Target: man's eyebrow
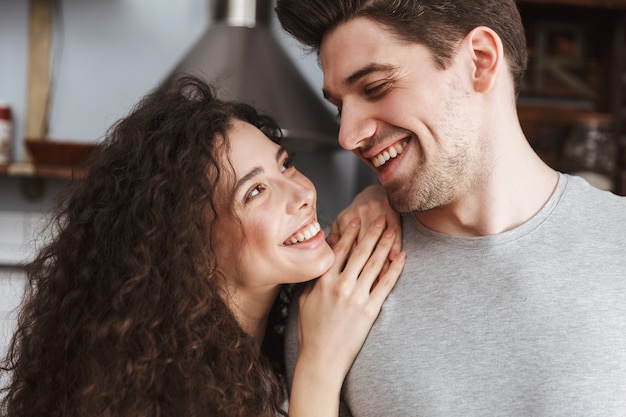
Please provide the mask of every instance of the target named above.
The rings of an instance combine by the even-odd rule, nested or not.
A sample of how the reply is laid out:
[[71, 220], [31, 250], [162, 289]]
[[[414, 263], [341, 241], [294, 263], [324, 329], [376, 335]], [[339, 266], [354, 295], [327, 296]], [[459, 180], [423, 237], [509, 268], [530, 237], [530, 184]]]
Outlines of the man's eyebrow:
[[276, 161], [279, 162], [281, 158], [284, 153], [287, 153], [287, 150], [282, 146], [280, 146], [276, 154]]
[[[239, 188], [243, 186], [244, 184], [248, 182], [253, 178], [259, 175], [265, 171], [262, 167], [255, 167], [249, 172], [238, 180], [235, 185], [233, 189], [233, 194], [235, 194]], [[284, 147], [280, 146], [276, 154], [275, 158], [277, 162], [279, 161], [283, 154], [284, 154], [288, 151]]]
[[346, 86], [350, 86], [357, 82], [360, 79], [373, 72], [388, 71], [394, 70], [396, 67], [392, 65], [388, 64], [383, 64], [371, 63], [360, 69], [354, 72], [354, 73], [347, 77], [344, 83]]
[[[371, 63], [357, 70], [347, 77], [344, 82], [344, 85], [348, 87], [354, 84], [362, 78], [374, 72], [389, 71], [395, 70], [396, 68], [394, 65], [386, 64]], [[322, 88], [323, 97], [327, 99], [332, 98], [332, 94], [328, 91]]]

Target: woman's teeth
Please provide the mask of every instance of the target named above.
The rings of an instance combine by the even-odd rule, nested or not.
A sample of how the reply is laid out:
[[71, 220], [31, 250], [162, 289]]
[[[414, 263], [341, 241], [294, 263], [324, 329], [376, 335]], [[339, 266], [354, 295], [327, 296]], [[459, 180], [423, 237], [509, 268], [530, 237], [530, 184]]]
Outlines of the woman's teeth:
[[372, 164], [377, 168], [385, 164], [387, 161], [396, 157], [403, 152], [407, 145], [406, 143], [399, 143], [391, 146], [373, 158], [371, 160]]
[[284, 244], [289, 245], [294, 244], [308, 240], [318, 234], [321, 228], [318, 222], [316, 221], [298, 232], [285, 241]]

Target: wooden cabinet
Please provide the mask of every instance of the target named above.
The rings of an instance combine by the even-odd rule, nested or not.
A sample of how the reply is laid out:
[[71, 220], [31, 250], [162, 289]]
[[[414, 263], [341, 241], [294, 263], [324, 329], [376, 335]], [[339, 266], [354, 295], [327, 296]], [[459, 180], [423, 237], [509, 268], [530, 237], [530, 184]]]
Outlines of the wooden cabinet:
[[626, 195], [626, 144], [621, 143], [626, 136], [626, 0], [519, 0], [518, 4], [526, 30], [529, 55], [529, 66], [518, 101], [518, 110], [522, 126], [530, 142], [545, 161], [557, 169], [567, 172], [570, 167], [563, 153], [564, 142], [578, 120], [595, 115], [599, 118], [610, 118], [612, 132], [619, 149], [612, 156], [617, 162], [617, 167], [612, 174], [615, 180], [614, 192]]

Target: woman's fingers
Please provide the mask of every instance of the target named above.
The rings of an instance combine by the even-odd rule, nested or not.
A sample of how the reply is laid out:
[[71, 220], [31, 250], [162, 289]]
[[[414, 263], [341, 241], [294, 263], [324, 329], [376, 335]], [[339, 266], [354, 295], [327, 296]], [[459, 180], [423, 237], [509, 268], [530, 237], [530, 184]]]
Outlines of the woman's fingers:
[[361, 271], [358, 280], [358, 285], [365, 291], [369, 292], [376, 281], [378, 279], [388, 272], [390, 267], [389, 261], [389, 257], [395, 241], [396, 234], [394, 229], [386, 229], [374, 248], [374, 251], [366, 262]]
[[357, 302], [363, 304], [365, 309], [375, 318], [380, 310], [383, 302], [395, 284], [404, 266], [406, 255], [401, 252], [390, 256], [394, 248], [396, 235], [395, 229], [391, 228], [385, 229], [385, 220], [382, 216], [374, 221], [363, 237], [353, 249], [346, 265], [337, 283], [343, 291], [350, 292]]
[[333, 246], [333, 250], [335, 254], [335, 261], [331, 269], [338, 275], [343, 269], [349, 256], [351, 255], [351, 251], [358, 236], [361, 225], [361, 221], [358, 217], [351, 220], [341, 236], [335, 243]]
[[389, 254], [389, 261], [393, 258], [401, 251], [402, 247], [402, 227], [401, 218], [399, 214], [393, 210], [389, 210], [386, 214], [386, 220], [388, 228], [393, 228], [396, 232], [392, 248]]
[[404, 267], [406, 260], [406, 252], [401, 252], [395, 255], [386, 271], [381, 275], [378, 278], [370, 289], [370, 300], [378, 313], [383, 303], [388, 295], [394, 287]]
[[333, 222], [327, 240], [332, 248], [339, 238], [344, 232], [350, 219], [357, 217], [361, 219], [363, 227], [360, 231], [357, 240], [361, 240], [365, 234], [368, 226], [381, 214], [386, 216], [388, 226], [394, 228], [398, 231], [392, 254], [398, 253], [401, 249], [401, 224], [400, 215], [392, 209], [387, 198], [386, 190], [380, 185], [371, 185], [360, 192], [354, 199], [351, 204], [339, 213]]
[[[367, 229], [364, 235], [352, 249], [350, 256], [344, 270], [344, 274], [347, 278], [351, 277], [358, 278], [365, 265], [376, 252], [375, 250], [379, 241], [385, 230], [385, 216], [378, 216]], [[390, 243], [382, 245], [387, 249], [387, 254], [393, 242], [392, 238]], [[389, 234], [381, 241], [386, 242], [389, 240]], [[373, 263], [378, 264], [379, 256], [374, 259]], [[385, 251], [384, 247], [381, 251]], [[379, 268], [382, 268], [382, 263]]]

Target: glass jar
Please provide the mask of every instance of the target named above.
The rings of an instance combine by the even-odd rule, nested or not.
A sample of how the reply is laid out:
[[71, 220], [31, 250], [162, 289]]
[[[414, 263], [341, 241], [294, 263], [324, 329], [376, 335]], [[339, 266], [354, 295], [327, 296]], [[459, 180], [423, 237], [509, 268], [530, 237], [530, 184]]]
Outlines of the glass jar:
[[583, 115], [577, 120], [564, 144], [564, 156], [567, 167], [571, 174], [583, 177], [592, 185], [605, 190], [613, 190], [616, 164], [616, 157], [617, 145], [611, 129], [611, 119], [609, 115], [594, 113]]

